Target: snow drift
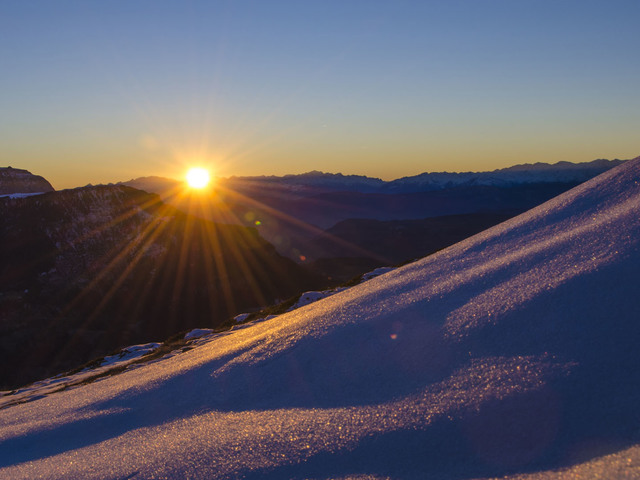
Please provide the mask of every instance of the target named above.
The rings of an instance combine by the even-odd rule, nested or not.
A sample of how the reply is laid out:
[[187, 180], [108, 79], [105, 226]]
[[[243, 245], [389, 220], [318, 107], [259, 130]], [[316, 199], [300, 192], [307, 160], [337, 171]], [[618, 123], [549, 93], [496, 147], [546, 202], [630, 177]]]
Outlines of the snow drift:
[[[640, 400], [638, 357], [640, 293], [635, 280], [640, 269], [640, 158], [605, 173], [531, 211], [429, 257], [269, 321], [224, 334], [192, 350], [109, 378], [0, 410], [0, 476], [6, 478], [347, 478], [468, 478], [564, 467], [640, 444], [637, 406]], [[640, 468], [629, 463], [624, 473], [632, 477]]]

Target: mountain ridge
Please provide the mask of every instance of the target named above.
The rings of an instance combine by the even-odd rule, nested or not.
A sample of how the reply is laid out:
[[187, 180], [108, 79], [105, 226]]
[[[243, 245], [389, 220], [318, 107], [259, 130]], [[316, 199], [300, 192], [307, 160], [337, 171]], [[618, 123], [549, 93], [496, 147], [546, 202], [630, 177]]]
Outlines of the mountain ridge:
[[[304, 196], [320, 193], [317, 189], [344, 190], [366, 193], [410, 193], [473, 185], [492, 185], [505, 186], [532, 183], [579, 183], [620, 164], [626, 160], [617, 160], [598, 159], [594, 161], [575, 163], [563, 161], [552, 164], [540, 162], [532, 164], [519, 164], [490, 171], [468, 172], [425, 172], [388, 181], [362, 175], [347, 175], [340, 173], [331, 173], [314, 170], [300, 174], [222, 177], [217, 180], [222, 186], [240, 191], [250, 191], [261, 185], [265, 188], [272, 188], [278, 184], [292, 188], [294, 193]], [[178, 180], [155, 176], [140, 177], [117, 183], [142, 186], [152, 189], [154, 193], [162, 193], [181, 184]]]

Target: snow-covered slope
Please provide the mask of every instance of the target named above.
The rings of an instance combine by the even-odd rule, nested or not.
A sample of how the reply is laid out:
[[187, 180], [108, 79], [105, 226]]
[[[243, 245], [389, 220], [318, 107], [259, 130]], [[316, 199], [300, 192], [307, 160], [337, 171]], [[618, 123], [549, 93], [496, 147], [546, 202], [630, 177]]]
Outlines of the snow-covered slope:
[[297, 310], [227, 334], [179, 355], [85, 385], [0, 411], [0, 478], [470, 478], [529, 472], [537, 478], [561, 477], [563, 473], [546, 473], [540, 469], [568, 467], [608, 453], [604, 461], [617, 477], [638, 478], [638, 464], [640, 381], [638, 354], [640, 298], [636, 280], [640, 265], [640, 158], [612, 170], [527, 213], [429, 257]]

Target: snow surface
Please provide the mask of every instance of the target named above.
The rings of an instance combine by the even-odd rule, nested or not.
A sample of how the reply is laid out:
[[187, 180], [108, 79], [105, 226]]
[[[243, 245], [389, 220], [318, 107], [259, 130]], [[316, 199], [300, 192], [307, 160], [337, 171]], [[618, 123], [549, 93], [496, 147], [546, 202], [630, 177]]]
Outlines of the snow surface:
[[340, 287], [321, 291], [309, 291], [302, 293], [294, 305], [289, 308], [288, 311], [291, 311], [311, 304], [345, 290], [348, 288], [346, 287]]
[[237, 314], [234, 318], [234, 321], [239, 322], [237, 323], [243, 322], [248, 318], [249, 318], [251, 314], [249, 313], [243, 313], [238, 315]]
[[37, 192], [33, 193], [20, 193], [4, 194], [0, 195], [0, 199], [6, 197], [14, 199], [19, 198], [24, 198], [37, 195], [41, 195], [45, 193], [46, 192]]
[[205, 336], [210, 335], [213, 333], [213, 329], [194, 329], [185, 334], [184, 339], [187, 340], [200, 338]]
[[[286, 310], [290, 312], [316, 302], [352, 287], [337, 287], [335, 288], [319, 291], [311, 291], [303, 292], [292, 306]], [[394, 267], [380, 267], [362, 275], [361, 282], [363, 282], [384, 274], [394, 269]], [[234, 317], [235, 323], [240, 323], [245, 321], [252, 315], [249, 313], [243, 313]], [[265, 317], [253, 320], [252, 324], [259, 321], [271, 320], [279, 315], [269, 315]]]
[[389, 272], [395, 269], [394, 267], [379, 267], [371, 271], [366, 273], [362, 275], [362, 281], [366, 281], [371, 279]]
[[117, 354], [105, 357], [101, 365], [102, 366], [110, 366], [125, 361], [133, 360], [152, 352], [161, 345], [158, 343], [147, 343], [147, 344], [131, 346], [127, 347]]
[[[309, 291], [302, 293], [296, 302], [287, 311], [291, 311], [305, 306], [341, 292], [353, 287], [339, 287], [320, 291]], [[380, 267], [362, 275], [361, 282], [364, 282], [393, 270], [395, 267]]]
[[95, 378], [117, 367], [123, 367], [131, 365], [134, 361], [145, 355], [149, 354], [162, 345], [158, 343], [149, 343], [145, 344], [130, 346], [123, 349], [117, 354], [104, 357], [97, 365], [88, 366], [77, 372], [64, 375], [60, 375], [40, 381], [16, 390], [0, 392], [0, 409], [12, 405], [34, 400], [67, 388], [82, 384], [90, 379]]
[[640, 436], [638, 355], [640, 296], [636, 281], [640, 265], [640, 162], [639, 158], [614, 169], [522, 215], [431, 256], [294, 311], [220, 335], [184, 353], [88, 384], [0, 410], [0, 478], [435, 478], [468, 479], [510, 475], [514, 478], [587, 478], [594, 472], [616, 478], [638, 478]]

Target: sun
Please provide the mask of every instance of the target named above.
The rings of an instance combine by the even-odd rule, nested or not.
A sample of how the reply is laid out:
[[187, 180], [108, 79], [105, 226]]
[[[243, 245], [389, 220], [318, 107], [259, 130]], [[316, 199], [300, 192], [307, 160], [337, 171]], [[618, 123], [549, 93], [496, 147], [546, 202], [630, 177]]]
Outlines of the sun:
[[203, 168], [197, 167], [193, 167], [188, 170], [186, 176], [186, 180], [189, 187], [196, 189], [202, 189], [206, 187], [210, 182], [210, 174], [208, 170]]

